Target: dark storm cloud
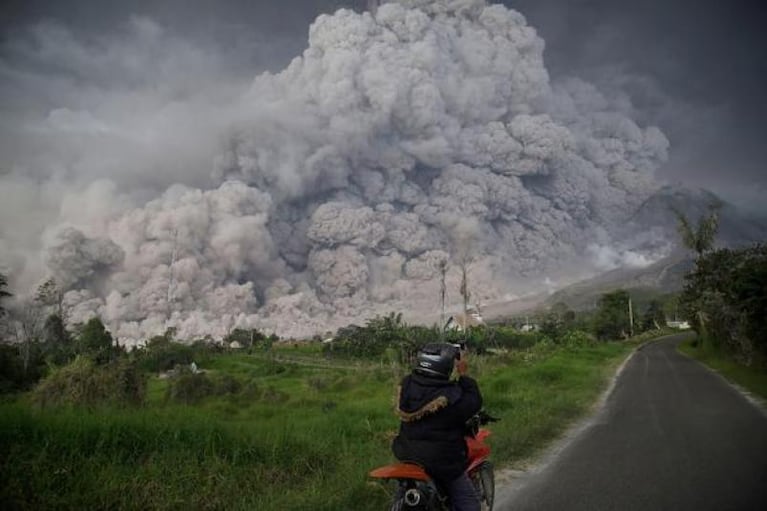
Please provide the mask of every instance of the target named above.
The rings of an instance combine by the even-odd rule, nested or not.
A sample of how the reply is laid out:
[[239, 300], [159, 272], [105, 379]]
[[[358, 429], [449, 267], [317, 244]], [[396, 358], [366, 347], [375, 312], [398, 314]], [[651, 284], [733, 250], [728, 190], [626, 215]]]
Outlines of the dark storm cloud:
[[[660, 172], [662, 178], [695, 186], [709, 186], [748, 207], [758, 191], [764, 193], [767, 180], [763, 119], [767, 118], [767, 37], [762, 27], [767, 26], [767, 6], [758, 0], [719, 1], [715, 0], [506, 0], [502, 3], [523, 13], [547, 43], [545, 56], [552, 76], [575, 75], [596, 83], [602, 88], [628, 94], [640, 120], [661, 126], [672, 142], [669, 164]], [[53, 19], [77, 31], [97, 33], [116, 29], [132, 16], [144, 16], [181, 35], [224, 49], [217, 57], [230, 59], [230, 74], [252, 75], [258, 69], [279, 70], [306, 46], [306, 27], [321, 13], [330, 13], [343, 6], [363, 11], [368, 0], [306, 0], [258, 1], [236, 0], [161, 1], [141, 0], [130, 2], [87, 0], [52, 2], [44, 0], [7, 1], [0, 15], [4, 38], [30, 23]], [[34, 103], [39, 97], [13, 98], [17, 106]]]
[[764, 209], [760, 196], [767, 192], [767, 147], [764, 143], [767, 112], [767, 31], [767, 4], [753, 0], [718, 1], [664, 0], [622, 1], [608, 0], [510, 0], [505, 3], [523, 12], [547, 43], [546, 58], [552, 75], [573, 74], [594, 82], [608, 90], [621, 90], [628, 93], [641, 118], [662, 128], [671, 141], [670, 161], [661, 172], [661, 177], [693, 186], [706, 186], [750, 210]]
[[63, 26], [81, 35], [102, 35], [121, 29], [130, 18], [149, 18], [177, 35], [230, 50], [229, 57], [239, 59], [252, 66], [247, 73], [267, 67], [277, 70], [306, 47], [306, 29], [318, 13], [332, 11], [336, 2], [324, 1], [286, 0], [282, 1], [208, 0], [187, 1], [183, 0], [138, 0], [127, 2], [112, 0], [71, 0], [56, 2], [45, 0], [11, 0], [4, 3], [4, 9], [0, 13], [0, 23], [5, 41], [18, 35], [24, 28], [37, 23], [52, 23]]

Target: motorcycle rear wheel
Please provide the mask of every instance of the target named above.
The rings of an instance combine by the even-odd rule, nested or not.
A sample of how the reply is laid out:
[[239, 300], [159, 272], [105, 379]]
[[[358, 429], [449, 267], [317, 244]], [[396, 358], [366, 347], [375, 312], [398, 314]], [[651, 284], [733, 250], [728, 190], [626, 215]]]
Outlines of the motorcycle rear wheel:
[[404, 499], [400, 498], [396, 498], [392, 503], [391, 508], [390, 506], [390, 511], [402, 511], [406, 508], [405, 507]]

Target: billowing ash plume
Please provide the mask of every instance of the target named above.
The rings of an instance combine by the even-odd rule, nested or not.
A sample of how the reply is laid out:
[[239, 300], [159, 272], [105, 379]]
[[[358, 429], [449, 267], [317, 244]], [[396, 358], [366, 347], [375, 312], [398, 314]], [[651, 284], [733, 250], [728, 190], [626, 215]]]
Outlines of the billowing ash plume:
[[630, 118], [631, 104], [609, 98], [579, 79], [552, 83], [543, 62], [544, 42], [518, 12], [480, 0], [403, 0], [378, 6], [374, 14], [343, 10], [319, 17], [310, 28], [308, 49], [280, 73], [258, 75], [247, 93], [215, 120], [227, 140], [213, 167], [218, 186], [205, 190], [177, 184], [139, 208], [121, 203], [104, 223], [77, 230], [69, 226], [47, 243], [47, 268], [67, 286], [72, 322], [99, 313], [121, 337], [137, 339], [175, 325], [182, 337], [222, 335], [235, 326], [256, 327], [286, 335], [309, 335], [381, 312], [403, 309], [438, 315], [439, 262], [449, 260], [448, 289], [458, 304], [458, 263], [470, 261], [472, 303], [502, 299], [578, 267], [583, 270], [595, 255], [607, 266], [648, 260], [627, 255], [619, 233], [632, 214], [657, 189], [652, 174], [665, 159], [669, 141], [656, 127], [640, 127]]

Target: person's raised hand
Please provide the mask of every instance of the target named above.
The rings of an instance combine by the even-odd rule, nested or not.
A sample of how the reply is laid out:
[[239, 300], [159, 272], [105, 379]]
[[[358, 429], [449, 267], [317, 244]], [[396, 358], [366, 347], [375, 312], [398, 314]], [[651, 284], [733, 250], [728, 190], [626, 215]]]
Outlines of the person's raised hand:
[[468, 365], [467, 356], [466, 352], [463, 352], [460, 359], [456, 361], [455, 367], [457, 372], [460, 376], [465, 376], [468, 372]]

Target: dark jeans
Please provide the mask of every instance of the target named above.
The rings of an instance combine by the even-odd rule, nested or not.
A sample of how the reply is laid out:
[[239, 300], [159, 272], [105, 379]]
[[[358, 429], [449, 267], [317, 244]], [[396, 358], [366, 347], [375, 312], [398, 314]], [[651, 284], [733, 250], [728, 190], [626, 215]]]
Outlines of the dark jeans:
[[481, 507], [480, 501], [473, 483], [466, 473], [464, 473], [447, 485], [447, 491], [450, 497], [452, 511], [480, 511]]

